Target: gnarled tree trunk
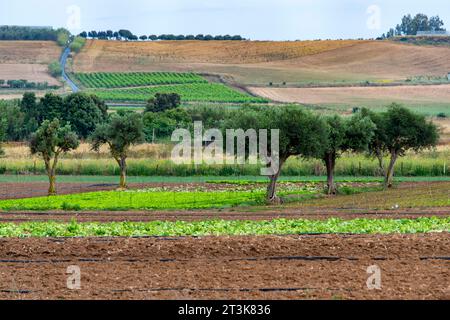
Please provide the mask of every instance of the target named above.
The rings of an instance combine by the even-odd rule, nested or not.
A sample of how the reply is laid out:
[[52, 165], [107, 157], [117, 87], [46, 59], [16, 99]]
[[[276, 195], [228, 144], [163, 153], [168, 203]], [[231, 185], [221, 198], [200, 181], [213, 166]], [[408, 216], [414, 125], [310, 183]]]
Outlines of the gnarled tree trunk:
[[281, 173], [281, 169], [285, 161], [285, 159], [280, 159], [279, 169], [278, 169], [277, 173], [269, 177], [270, 180], [267, 191], [267, 199], [266, 199], [269, 204], [279, 204], [283, 203], [281, 198], [277, 196], [277, 182], [279, 177]]
[[332, 195], [337, 193], [337, 189], [334, 180], [334, 175], [336, 159], [336, 155], [332, 153], [328, 153], [324, 158], [324, 161], [326, 166], [327, 172], [327, 193], [328, 195]]
[[58, 157], [56, 154], [52, 165], [50, 158], [44, 159], [46, 171], [48, 176], [49, 182], [48, 196], [53, 196], [57, 194], [56, 185], [56, 168], [58, 161]]
[[120, 176], [119, 189], [126, 189], [128, 188], [126, 180], [126, 173], [127, 169], [126, 158], [123, 157], [117, 160], [120, 168]]
[[391, 153], [391, 159], [388, 167], [386, 172], [385, 179], [385, 183], [384, 185], [385, 189], [392, 188], [393, 186], [394, 169], [396, 162], [398, 158], [398, 154], [394, 151], [392, 152]]

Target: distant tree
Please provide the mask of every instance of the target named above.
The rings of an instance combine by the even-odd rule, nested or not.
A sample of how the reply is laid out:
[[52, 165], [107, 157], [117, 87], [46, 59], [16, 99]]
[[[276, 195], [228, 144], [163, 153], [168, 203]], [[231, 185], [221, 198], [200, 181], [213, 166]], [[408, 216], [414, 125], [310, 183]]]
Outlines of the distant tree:
[[114, 37], [114, 34], [112, 30], [107, 30], [106, 33], [107, 38], [110, 39]]
[[[391, 188], [393, 185], [394, 170], [396, 162], [400, 157], [404, 156], [407, 151], [412, 150], [416, 152], [436, 146], [439, 139], [439, 133], [438, 129], [431, 121], [427, 121], [423, 115], [416, 114], [405, 108], [397, 104], [392, 104], [388, 109], [379, 119], [375, 121], [376, 126], [378, 121], [382, 122], [382, 130], [375, 131], [374, 139], [379, 143], [372, 143], [371, 146], [376, 146], [384, 152], [388, 153], [390, 157], [389, 164], [385, 172], [385, 188]], [[380, 152], [376, 150], [372, 150], [373, 153]]]
[[60, 155], [75, 149], [79, 146], [79, 141], [77, 136], [71, 129], [70, 125], [68, 125], [61, 127], [58, 119], [54, 119], [53, 121], [45, 120], [39, 128], [31, 137], [29, 147], [30, 145], [30, 150], [33, 155], [38, 155], [44, 159], [45, 167], [49, 180], [48, 196], [56, 195], [56, 169]]
[[435, 17], [431, 17], [429, 21], [429, 26], [432, 31], [444, 31], [445, 29], [443, 28], [444, 24], [443, 20], [438, 16], [433, 16]]
[[195, 40], [195, 36], [193, 35], [187, 35], [185, 38], [185, 40]]
[[418, 152], [424, 149], [435, 147], [439, 140], [439, 133], [438, 129], [431, 121], [427, 121], [425, 116], [416, 114], [405, 108], [393, 103], [389, 108], [385, 116], [385, 130], [386, 136], [385, 147], [391, 157], [389, 165], [386, 172], [385, 183], [385, 187], [389, 188], [393, 186], [394, 168], [398, 158], [404, 156], [408, 150], [412, 150]]
[[[245, 131], [251, 129], [258, 130], [263, 129], [267, 129], [270, 134], [271, 129], [279, 129], [279, 164], [278, 169], [269, 176], [270, 181], [267, 190], [267, 203], [280, 203], [281, 199], [277, 195], [277, 182], [284, 164], [292, 156], [298, 156], [306, 158], [312, 157], [316, 158], [323, 154], [326, 143], [327, 136], [326, 127], [323, 120], [318, 116], [297, 107], [288, 107], [266, 108], [262, 109], [249, 107], [234, 111], [224, 125], [224, 129], [241, 129]], [[269, 145], [268, 150], [268, 157], [276, 156]]]
[[214, 37], [211, 35], [205, 35], [203, 39], [203, 40], [208, 41], [214, 40]]
[[88, 33], [85, 31], [82, 32], [78, 35], [83, 38], [87, 38], [88, 37]]
[[374, 134], [368, 146], [368, 155], [377, 159], [380, 170], [384, 176], [386, 170], [384, 162], [384, 158], [388, 155], [387, 151], [385, 147], [385, 142], [387, 139], [386, 134], [386, 130], [385, 114], [371, 111], [365, 107], [361, 111], [362, 116], [370, 118], [375, 125]]
[[98, 126], [90, 138], [93, 150], [98, 151], [102, 145], [107, 144], [112, 156], [118, 164], [120, 168], [120, 179], [119, 188], [123, 189], [127, 188], [126, 176], [127, 168], [127, 160], [130, 147], [143, 141], [143, 125], [141, 115], [136, 113], [120, 113], [112, 116], [108, 123], [102, 124]]
[[22, 101], [21, 99], [20, 104], [20, 109], [24, 116], [24, 123], [26, 135], [30, 134], [36, 130], [38, 126], [37, 120], [39, 115], [38, 112], [38, 106], [35, 93], [33, 92], [28, 92], [23, 95]]
[[48, 70], [51, 76], [52, 75], [54, 77], [61, 77], [62, 73], [62, 68], [59, 62], [57, 61], [52, 61], [48, 66]]
[[145, 112], [162, 112], [179, 107], [181, 103], [181, 96], [175, 93], [157, 93], [154, 97], [148, 100], [146, 107]]
[[52, 93], [48, 93], [43, 97], [41, 98], [37, 106], [36, 119], [37, 123], [40, 124], [45, 120], [51, 120], [57, 118], [62, 118], [62, 114], [64, 107], [64, 101], [62, 97], [58, 95]]
[[145, 41], [149, 38], [145, 35], [143, 35], [139, 37], [140, 40]]
[[119, 36], [122, 38], [126, 39], [130, 39], [133, 35], [129, 30], [122, 29], [118, 31]]
[[154, 35], [150, 35], [149, 38], [151, 41], [154, 41], [158, 40], [158, 36]]
[[327, 191], [329, 195], [336, 194], [337, 190], [334, 180], [334, 175], [336, 163], [337, 160], [343, 152], [351, 151], [354, 152], [362, 152], [368, 150], [368, 146], [374, 136], [375, 124], [367, 117], [365, 117], [360, 114], [356, 114], [348, 120], [338, 116], [331, 116], [326, 118], [327, 136], [326, 147], [321, 157], [327, 169]]
[[195, 40], [204, 40], [204, 35], [202, 34], [197, 34], [199, 35], [195, 36]]
[[102, 108], [101, 110], [91, 96], [84, 93], [76, 93], [68, 96], [64, 99], [63, 110], [61, 110], [61, 119], [71, 124], [75, 132], [82, 138], [87, 138], [95, 129], [97, 125], [102, 123], [106, 120]]

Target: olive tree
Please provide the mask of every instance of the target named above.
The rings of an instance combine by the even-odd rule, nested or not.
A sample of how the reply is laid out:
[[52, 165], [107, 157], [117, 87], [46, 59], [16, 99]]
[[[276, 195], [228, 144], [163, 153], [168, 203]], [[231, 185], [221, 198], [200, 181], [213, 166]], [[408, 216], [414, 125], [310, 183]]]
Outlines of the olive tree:
[[60, 156], [65, 153], [78, 148], [79, 144], [79, 139], [75, 132], [73, 132], [70, 125], [61, 126], [60, 122], [57, 118], [52, 121], [45, 120], [35, 133], [31, 134], [30, 145], [29, 143], [31, 154], [38, 155], [44, 159], [45, 167], [49, 180], [49, 186], [48, 195], [51, 196], [56, 194], [56, 169], [58, 162]]
[[127, 165], [126, 159], [127, 160], [130, 147], [143, 141], [144, 139], [142, 117], [136, 113], [121, 113], [112, 115], [107, 123], [98, 125], [96, 129], [90, 137], [93, 151], [98, 151], [102, 145], [107, 144], [111, 154], [120, 167], [120, 178], [119, 189], [127, 189], [126, 177]]
[[355, 152], [361, 152], [366, 151], [371, 140], [374, 135], [375, 126], [373, 122], [367, 117], [357, 114], [350, 118], [346, 119], [336, 115], [325, 118], [327, 132], [326, 147], [321, 158], [324, 162], [327, 172], [327, 190], [328, 194], [336, 194], [337, 190], [334, 180], [336, 161], [341, 154], [348, 151]]
[[[277, 182], [283, 166], [291, 156], [298, 156], [306, 158], [318, 157], [323, 153], [327, 135], [325, 126], [323, 120], [318, 116], [306, 111], [302, 108], [291, 106], [282, 106], [284, 107], [265, 108], [261, 109], [248, 107], [234, 112], [228, 121], [224, 125], [226, 129], [239, 129], [246, 130], [253, 129], [257, 130], [266, 129], [269, 131], [279, 129], [279, 153], [278, 151], [279, 164], [278, 169], [269, 176], [269, 184], [267, 190], [267, 203], [280, 203], [281, 199], [277, 195]], [[266, 154], [270, 157], [274, 156], [269, 143]]]
[[385, 173], [385, 188], [391, 188], [393, 185], [394, 170], [396, 162], [398, 158], [404, 156], [406, 152], [411, 150], [416, 152], [436, 146], [439, 140], [439, 131], [436, 125], [431, 122], [426, 120], [425, 116], [417, 114], [397, 104], [392, 104], [383, 115], [384, 128], [383, 137], [383, 149], [387, 151], [390, 157], [389, 163]]

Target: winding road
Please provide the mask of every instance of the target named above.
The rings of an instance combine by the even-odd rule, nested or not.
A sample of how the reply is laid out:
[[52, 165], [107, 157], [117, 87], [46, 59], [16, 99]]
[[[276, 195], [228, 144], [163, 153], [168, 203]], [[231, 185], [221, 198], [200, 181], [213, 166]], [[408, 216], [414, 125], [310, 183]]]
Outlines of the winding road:
[[65, 70], [66, 64], [67, 64], [67, 60], [71, 52], [69, 47], [66, 47], [62, 55], [60, 60], [60, 64], [62, 69], [62, 76], [65, 82], [70, 86], [71, 90], [75, 93], [80, 91], [76, 84], [70, 79]]

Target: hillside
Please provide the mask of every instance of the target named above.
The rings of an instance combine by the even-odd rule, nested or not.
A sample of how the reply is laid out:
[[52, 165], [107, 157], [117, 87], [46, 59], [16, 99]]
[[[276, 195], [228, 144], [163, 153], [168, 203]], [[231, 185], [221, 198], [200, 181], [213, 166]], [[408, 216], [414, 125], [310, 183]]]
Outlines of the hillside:
[[21, 79], [38, 82], [47, 82], [50, 84], [58, 85], [59, 83], [56, 79], [50, 76], [47, 71], [47, 66], [51, 61], [58, 60], [61, 53], [61, 48], [55, 42], [47, 41], [0, 41], [0, 79], [7, 80], [16, 80]]
[[357, 83], [367, 81], [382, 81], [403, 80], [408, 77], [422, 75], [443, 75], [450, 71], [450, 47], [415, 46], [387, 41], [315, 41], [275, 42], [173, 41], [151, 42], [123, 42], [94, 40], [89, 42], [75, 60], [74, 71], [79, 72], [108, 71], [189, 71], [205, 73], [219, 74], [228, 81], [246, 85], [268, 85], [270, 81], [277, 85], [286, 82], [288, 86], [305, 85], [311, 83]]

